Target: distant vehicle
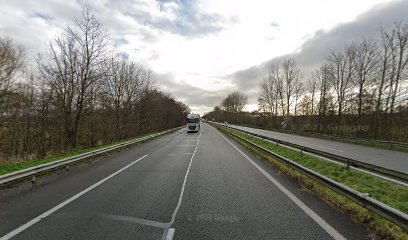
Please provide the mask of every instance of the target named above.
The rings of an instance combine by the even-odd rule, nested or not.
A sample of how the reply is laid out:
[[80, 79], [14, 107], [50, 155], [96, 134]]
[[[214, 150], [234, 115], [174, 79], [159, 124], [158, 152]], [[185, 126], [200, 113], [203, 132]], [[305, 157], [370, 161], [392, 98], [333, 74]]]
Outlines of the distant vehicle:
[[198, 114], [188, 114], [186, 119], [187, 125], [187, 131], [190, 132], [198, 132], [200, 129], [200, 115]]
[[224, 125], [228, 125], [228, 122], [226, 121], [225, 120]]

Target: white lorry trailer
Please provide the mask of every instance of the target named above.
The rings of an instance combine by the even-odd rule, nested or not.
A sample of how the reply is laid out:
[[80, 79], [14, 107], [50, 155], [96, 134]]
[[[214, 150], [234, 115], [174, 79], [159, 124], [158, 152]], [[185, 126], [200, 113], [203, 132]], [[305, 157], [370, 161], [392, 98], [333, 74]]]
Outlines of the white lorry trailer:
[[198, 132], [200, 129], [200, 115], [198, 114], [188, 114], [186, 119], [187, 125], [187, 131], [190, 132]]

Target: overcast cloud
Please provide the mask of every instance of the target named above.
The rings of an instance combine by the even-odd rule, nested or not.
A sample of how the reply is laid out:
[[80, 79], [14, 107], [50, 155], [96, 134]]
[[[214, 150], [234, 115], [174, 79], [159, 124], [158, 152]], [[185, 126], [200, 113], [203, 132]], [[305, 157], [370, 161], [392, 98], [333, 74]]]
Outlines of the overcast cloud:
[[85, 4], [90, 6], [100, 20], [110, 30], [113, 46], [125, 56], [151, 68], [159, 75], [158, 86], [191, 107], [195, 112], [202, 113], [210, 110], [216, 105], [232, 90], [240, 90], [249, 96], [248, 110], [255, 110], [259, 82], [266, 73], [271, 62], [276, 62], [289, 57], [294, 57], [303, 71], [308, 72], [318, 67], [330, 51], [342, 48], [346, 42], [376, 35], [380, 27], [388, 28], [396, 21], [407, 21], [408, 1], [367, 0], [319, 1], [283, 1], [255, 0], [251, 1], [217, 0], [103, 0], [99, 1], [31, 0], [0, 0], [0, 36], [11, 38], [25, 46], [28, 55], [32, 61], [48, 41], [69, 24], [79, 14], [81, 6]]

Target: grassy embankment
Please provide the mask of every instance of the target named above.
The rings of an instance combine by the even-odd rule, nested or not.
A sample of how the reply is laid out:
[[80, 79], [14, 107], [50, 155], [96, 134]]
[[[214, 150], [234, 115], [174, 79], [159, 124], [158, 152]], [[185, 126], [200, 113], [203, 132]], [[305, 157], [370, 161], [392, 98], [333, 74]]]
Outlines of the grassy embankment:
[[[408, 188], [391, 183], [369, 175], [354, 171], [350, 171], [344, 166], [336, 164], [305, 154], [301, 154], [297, 151], [266, 141], [229, 129], [227, 130], [231, 132], [284, 157], [292, 160], [312, 170], [354, 189], [364, 193], [368, 193], [372, 197], [388, 205], [405, 213], [408, 213]], [[261, 157], [274, 165], [288, 175], [294, 178], [298, 181], [305, 187], [311, 190], [324, 200], [352, 217], [356, 221], [365, 224], [374, 233], [376, 238], [383, 239], [408, 239], [408, 233], [399, 227], [353, 202], [302, 174], [268, 155], [260, 151], [230, 135], [241, 144]]]
[[156, 133], [151, 134], [138, 136], [134, 138], [115, 142], [109, 144], [86, 148], [69, 152], [59, 155], [31, 161], [20, 161], [14, 162], [0, 163], [0, 175], [2, 175], [28, 168], [47, 163], [60, 160], [66, 158], [75, 156], [89, 152], [115, 145], [129, 141], [137, 140], [138, 139], [147, 136], [155, 134]]

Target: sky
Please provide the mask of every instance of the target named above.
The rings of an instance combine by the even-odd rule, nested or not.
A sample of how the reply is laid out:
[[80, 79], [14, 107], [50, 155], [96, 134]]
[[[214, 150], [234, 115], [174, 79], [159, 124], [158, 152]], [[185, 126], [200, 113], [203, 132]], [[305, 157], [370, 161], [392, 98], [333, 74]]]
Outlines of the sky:
[[306, 75], [318, 67], [330, 51], [340, 50], [347, 42], [377, 35], [380, 28], [390, 28], [395, 21], [408, 21], [408, 1], [376, 0], [313, 0], [307, 1], [297, 0], [254, 0], [248, 1], [226, 0], [113, 0], [85, 1], [61, 0], [0, 0], [0, 37], [11, 38], [26, 48], [27, 55], [31, 62], [45, 48], [45, 44], [70, 24], [80, 14], [81, 6], [88, 5], [97, 17], [110, 32], [113, 46], [119, 51], [127, 53], [131, 59], [155, 71], [158, 75], [157, 85], [161, 89], [170, 93], [174, 97], [190, 106], [193, 112], [202, 114], [211, 110], [223, 100], [228, 94], [235, 90], [241, 91], [248, 96], [248, 103], [245, 109], [251, 111], [257, 109], [258, 83], [265, 76], [269, 65], [289, 57], [293, 57]]

